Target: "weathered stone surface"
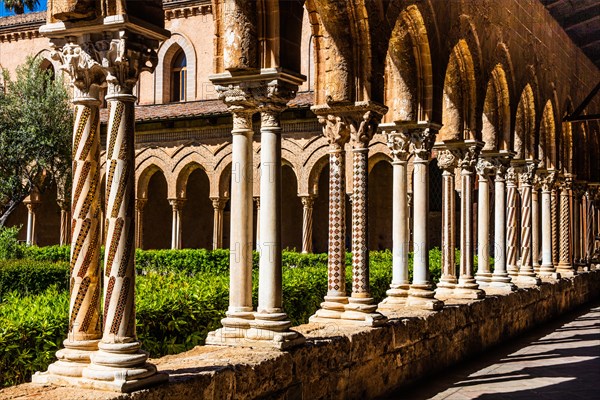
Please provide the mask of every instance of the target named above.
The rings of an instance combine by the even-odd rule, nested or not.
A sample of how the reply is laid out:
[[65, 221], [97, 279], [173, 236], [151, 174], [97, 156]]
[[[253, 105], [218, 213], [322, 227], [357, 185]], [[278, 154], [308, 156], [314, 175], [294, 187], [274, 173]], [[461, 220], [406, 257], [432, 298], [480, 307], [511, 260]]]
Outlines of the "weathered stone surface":
[[60, 400], [76, 398], [121, 400], [126, 399], [144, 400], [193, 398], [214, 399], [363, 399], [382, 395], [410, 382], [444, 368], [468, 356], [473, 356], [491, 346], [508, 339], [538, 324], [600, 296], [600, 271], [596, 270], [553, 282], [545, 282], [539, 287], [522, 289], [506, 295], [490, 296], [482, 300], [453, 304], [436, 313], [424, 311], [407, 311], [404, 315], [388, 314], [389, 323], [379, 328], [342, 327], [331, 324], [323, 328], [313, 324], [303, 325], [296, 329], [308, 339], [306, 345], [288, 352], [260, 349], [243, 349], [201, 346], [182, 354], [164, 357], [153, 361], [161, 371], [167, 372], [170, 377], [170, 384], [127, 395], [25, 384], [0, 391], [0, 399], [37, 399]]

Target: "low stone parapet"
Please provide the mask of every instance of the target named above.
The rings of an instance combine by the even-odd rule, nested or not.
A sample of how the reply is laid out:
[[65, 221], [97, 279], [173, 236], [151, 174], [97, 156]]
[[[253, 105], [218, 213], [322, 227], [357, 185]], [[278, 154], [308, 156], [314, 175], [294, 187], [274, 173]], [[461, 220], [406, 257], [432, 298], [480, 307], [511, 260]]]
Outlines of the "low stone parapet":
[[467, 357], [476, 355], [484, 350], [600, 296], [600, 271], [596, 270], [556, 281], [543, 283], [540, 287], [524, 288], [507, 295], [489, 296], [482, 300], [450, 303], [440, 312], [408, 311], [398, 314], [387, 314], [389, 321], [385, 326], [374, 328], [346, 327], [334, 324], [324, 325], [308, 324], [294, 328], [308, 338], [305, 346], [289, 351], [281, 352], [277, 350], [200, 346], [184, 353], [165, 357], [153, 361], [160, 370], [170, 374], [169, 384], [127, 395], [67, 388], [47, 387], [25, 384], [0, 391], [0, 399], [44, 398], [49, 400], [84, 399], [249, 399], [254, 398], [283, 399], [364, 399], [383, 395], [424, 376], [441, 370]]

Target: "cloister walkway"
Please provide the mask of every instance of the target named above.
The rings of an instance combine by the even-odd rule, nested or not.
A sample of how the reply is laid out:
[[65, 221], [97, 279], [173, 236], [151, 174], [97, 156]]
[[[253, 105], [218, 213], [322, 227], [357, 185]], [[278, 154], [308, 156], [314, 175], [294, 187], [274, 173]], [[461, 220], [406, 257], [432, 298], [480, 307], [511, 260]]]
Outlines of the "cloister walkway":
[[500, 400], [511, 399], [528, 399], [569, 400], [598, 398], [600, 387], [600, 303], [596, 302], [559, 318], [499, 347], [488, 351], [479, 358], [469, 361], [436, 376], [425, 379], [426, 384], [417, 383], [412, 390], [402, 389], [385, 399], [446, 399], [451, 400], [484, 399]]

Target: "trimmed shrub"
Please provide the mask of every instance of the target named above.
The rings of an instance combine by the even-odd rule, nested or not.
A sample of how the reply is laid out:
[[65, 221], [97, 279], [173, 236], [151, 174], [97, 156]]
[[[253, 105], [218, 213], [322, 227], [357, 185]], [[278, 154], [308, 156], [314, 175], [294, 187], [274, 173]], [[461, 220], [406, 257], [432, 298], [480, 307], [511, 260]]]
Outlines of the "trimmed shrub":
[[47, 246], [43, 247], [31, 246], [22, 246], [22, 258], [39, 261], [52, 262], [70, 262], [70, 246], [57, 246]]
[[8, 260], [20, 258], [22, 254], [22, 249], [24, 247], [20, 245], [18, 241], [18, 234], [21, 228], [19, 225], [14, 227], [0, 227], [0, 260]]
[[22, 295], [38, 294], [44, 291], [50, 286], [55, 285], [58, 290], [67, 290], [69, 286], [69, 275], [70, 271], [68, 263], [53, 263], [28, 260], [13, 260], [9, 261], [0, 262], [0, 299], [9, 292], [15, 291]]

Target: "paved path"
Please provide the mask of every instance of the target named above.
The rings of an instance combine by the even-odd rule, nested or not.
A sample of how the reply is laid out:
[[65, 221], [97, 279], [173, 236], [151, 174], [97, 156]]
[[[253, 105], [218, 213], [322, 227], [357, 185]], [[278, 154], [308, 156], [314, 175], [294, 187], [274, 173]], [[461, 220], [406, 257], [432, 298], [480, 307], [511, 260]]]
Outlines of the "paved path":
[[419, 382], [410, 389], [401, 390], [387, 399], [447, 399], [451, 400], [484, 399], [498, 400], [513, 399], [544, 399], [559, 400], [600, 399], [600, 304], [597, 303], [560, 318], [500, 347], [493, 349], [478, 359], [464, 363], [450, 369], [444, 374], [433, 376]]

